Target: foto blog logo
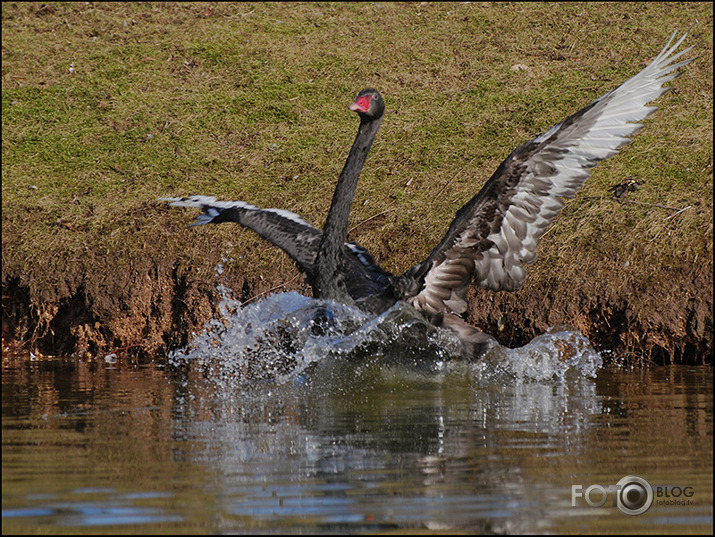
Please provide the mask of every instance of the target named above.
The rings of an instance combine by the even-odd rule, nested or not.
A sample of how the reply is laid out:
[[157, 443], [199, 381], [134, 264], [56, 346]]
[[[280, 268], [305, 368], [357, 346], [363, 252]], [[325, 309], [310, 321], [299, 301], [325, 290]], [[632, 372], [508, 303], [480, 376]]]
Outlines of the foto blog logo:
[[600, 507], [606, 504], [610, 493], [612, 496], [613, 506], [618, 508], [623, 513], [629, 515], [640, 515], [649, 510], [657, 496], [661, 505], [692, 505], [693, 487], [663, 486], [653, 487], [647, 480], [640, 476], [628, 475], [619, 480], [617, 484], [604, 486], [596, 484], [588, 486], [584, 491], [583, 485], [572, 485], [571, 505], [575, 508], [577, 499], [582, 498], [590, 507]]

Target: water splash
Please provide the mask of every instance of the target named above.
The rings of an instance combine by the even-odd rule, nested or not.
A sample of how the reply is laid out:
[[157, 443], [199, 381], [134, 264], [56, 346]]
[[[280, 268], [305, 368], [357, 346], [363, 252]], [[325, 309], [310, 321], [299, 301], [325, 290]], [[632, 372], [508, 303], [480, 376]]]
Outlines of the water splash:
[[553, 379], [564, 380], [569, 375], [594, 378], [603, 364], [602, 357], [591, 345], [587, 338], [577, 331], [561, 326], [557, 326], [538, 336], [522, 347], [511, 349], [498, 345], [489, 350], [483, 358], [474, 365], [474, 371], [479, 379], [492, 381], [505, 376], [521, 381], [527, 380], [540, 381]]
[[319, 375], [354, 379], [356, 375], [407, 374], [433, 375], [447, 373], [467, 374], [479, 384], [500, 382], [508, 378], [524, 381], [564, 380], [570, 372], [580, 377], [593, 377], [602, 364], [601, 357], [579, 332], [560, 327], [552, 329], [520, 348], [510, 349], [495, 343], [480, 361], [469, 363], [462, 357], [460, 341], [451, 330], [438, 328], [426, 321], [408, 304], [398, 303], [378, 317], [373, 318], [356, 309], [328, 300], [317, 300], [292, 292], [275, 294], [245, 306], [233, 298], [229, 288], [219, 286], [223, 298], [219, 306], [221, 318], [211, 320], [187, 348], [173, 353], [169, 360], [176, 366], [187, 363], [199, 365], [213, 382], [230, 390], [269, 383], [275, 385], [305, 380], [317, 371]]

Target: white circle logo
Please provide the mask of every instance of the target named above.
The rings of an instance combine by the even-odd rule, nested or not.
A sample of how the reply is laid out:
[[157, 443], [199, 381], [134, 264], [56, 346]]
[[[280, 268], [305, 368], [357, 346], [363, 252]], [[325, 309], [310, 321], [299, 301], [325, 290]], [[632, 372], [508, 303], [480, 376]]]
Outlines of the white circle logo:
[[648, 481], [641, 477], [632, 475], [622, 478], [617, 484], [618, 486], [616, 498], [618, 508], [624, 513], [630, 515], [639, 515], [644, 513], [651, 507], [654, 497], [653, 490]]

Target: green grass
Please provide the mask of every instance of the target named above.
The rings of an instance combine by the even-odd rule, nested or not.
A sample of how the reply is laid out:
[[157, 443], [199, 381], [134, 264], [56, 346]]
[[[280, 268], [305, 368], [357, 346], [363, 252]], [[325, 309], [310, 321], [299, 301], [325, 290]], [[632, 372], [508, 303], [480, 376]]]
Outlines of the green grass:
[[[249, 255], [254, 272], [275, 279], [290, 278], [296, 269], [278, 252], [232, 226], [195, 230], [182, 229], [192, 215], [167, 210], [154, 200], [161, 196], [204, 194], [293, 210], [320, 227], [324, 221], [336, 180], [356, 131], [357, 119], [346, 108], [360, 88], [377, 87], [386, 99], [387, 112], [358, 187], [351, 219], [352, 238], [369, 248], [386, 268], [399, 273], [424, 258], [441, 238], [456, 210], [472, 197], [510, 151], [635, 74], [658, 53], [674, 29], [688, 30], [695, 60], [657, 103], [660, 108], [637, 138], [615, 158], [598, 166], [593, 176], [544, 239], [527, 285], [538, 286], [555, 278], [577, 280], [586, 268], [605, 278], [628, 260], [627, 277], [638, 283], [673, 277], [668, 271], [689, 263], [712, 263], [712, 5], [708, 3], [539, 4], [369, 3], [333, 4], [49, 3], [44, 11], [37, 3], [3, 3], [2, 156], [3, 270], [21, 270], [35, 278], [33, 285], [59, 285], [74, 262], [96, 270], [137, 257], [161, 256], [177, 250], [212, 267], [232, 240], [235, 255]], [[633, 175], [646, 182], [627, 199], [688, 210], [669, 220], [672, 210], [610, 201], [610, 187]]]

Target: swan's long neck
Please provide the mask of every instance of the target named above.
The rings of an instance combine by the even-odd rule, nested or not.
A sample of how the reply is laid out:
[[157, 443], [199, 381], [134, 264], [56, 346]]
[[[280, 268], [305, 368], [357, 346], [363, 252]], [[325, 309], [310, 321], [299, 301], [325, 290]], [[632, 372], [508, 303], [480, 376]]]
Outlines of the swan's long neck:
[[357, 184], [363, 167], [372, 144], [379, 128], [382, 118], [361, 120], [359, 130], [338, 181], [324, 228], [321, 241], [315, 261], [314, 276], [312, 284], [315, 298], [328, 298], [348, 304], [353, 302], [346, 290], [339, 266], [339, 254], [346, 238], [348, 226], [348, 219]]

